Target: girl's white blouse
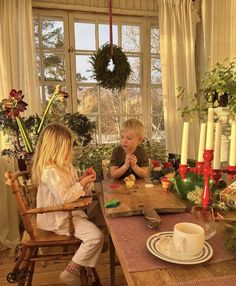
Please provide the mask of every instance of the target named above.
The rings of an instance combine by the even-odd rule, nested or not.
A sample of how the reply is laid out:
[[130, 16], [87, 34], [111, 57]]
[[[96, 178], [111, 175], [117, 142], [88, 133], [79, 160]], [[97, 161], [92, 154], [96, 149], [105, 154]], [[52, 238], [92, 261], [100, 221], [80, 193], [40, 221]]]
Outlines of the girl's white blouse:
[[[53, 166], [49, 166], [42, 172], [42, 178], [41, 183], [38, 188], [37, 197], [37, 208], [43, 207], [54, 206], [75, 201], [80, 197], [84, 195], [85, 193], [81, 184], [77, 181], [78, 177], [76, 172], [74, 168], [69, 170], [71, 172], [63, 172], [59, 169]], [[58, 231], [67, 224], [68, 212], [53, 212], [51, 213], [37, 214], [37, 227], [45, 230], [54, 231]], [[78, 215], [82, 217], [88, 217], [82, 210], [73, 211], [73, 216]]]

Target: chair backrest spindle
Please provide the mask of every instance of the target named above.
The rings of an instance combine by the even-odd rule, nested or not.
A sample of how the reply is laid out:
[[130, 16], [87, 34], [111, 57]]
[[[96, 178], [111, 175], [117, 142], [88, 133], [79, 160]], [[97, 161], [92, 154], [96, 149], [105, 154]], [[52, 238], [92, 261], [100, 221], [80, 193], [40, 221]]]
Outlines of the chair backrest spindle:
[[24, 172], [20, 172], [15, 175], [11, 172], [9, 171], [5, 173], [5, 177], [7, 178], [6, 184], [9, 186], [10, 190], [13, 194], [15, 197], [18, 208], [20, 215], [22, 218], [26, 232], [27, 232], [32, 240], [34, 240], [35, 239], [34, 230], [31, 220], [31, 214], [30, 216], [27, 212], [29, 205], [22, 189], [23, 188], [19, 181], [19, 177], [25, 175]]

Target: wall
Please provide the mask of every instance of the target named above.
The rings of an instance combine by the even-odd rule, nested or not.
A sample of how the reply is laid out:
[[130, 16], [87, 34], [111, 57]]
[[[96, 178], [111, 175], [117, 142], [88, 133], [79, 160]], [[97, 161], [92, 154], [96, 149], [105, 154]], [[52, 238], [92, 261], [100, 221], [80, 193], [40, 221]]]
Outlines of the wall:
[[[35, 8], [62, 9], [69, 10], [86, 11], [93, 12], [108, 13], [109, 1], [107, 0], [48, 0], [32, 0], [33, 6]], [[158, 0], [112, 0], [112, 9], [114, 14], [118, 14], [148, 16], [157, 16], [158, 6]]]

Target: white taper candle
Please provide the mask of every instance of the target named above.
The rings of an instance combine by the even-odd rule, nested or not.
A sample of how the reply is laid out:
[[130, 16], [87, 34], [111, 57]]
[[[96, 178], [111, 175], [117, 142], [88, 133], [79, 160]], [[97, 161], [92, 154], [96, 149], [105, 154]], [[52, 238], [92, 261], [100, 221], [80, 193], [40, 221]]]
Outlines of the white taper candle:
[[229, 162], [229, 166], [236, 166], [236, 121], [233, 121], [231, 127], [231, 132], [230, 145]]
[[182, 143], [181, 156], [181, 164], [187, 165], [188, 149], [189, 132], [189, 122], [184, 122], [183, 129]]
[[208, 108], [208, 120], [206, 121], [210, 122], [214, 122], [214, 109], [212, 108]]
[[221, 138], [222, 128], [222, 124], [220, 121], [216, 123], [215, 136], [214, 152], [213, 165], [213, 169], [220, 169], [220, 165], [221, 163], [220, 159], [221, 155]]
[[198, 155], [198, 162], [202, 162], [204, 161], [203, 156], [203, 152], [205, 148], [206, 132], [206, 123], [201, 123], [200, 134], [199, 142]]
[[208, 150], [212, 150], [213, 148], [213, 140], [214, 126], [214, 122], [208, 122], [207, 124], [207, 128], [206, 143], [206, 149]]

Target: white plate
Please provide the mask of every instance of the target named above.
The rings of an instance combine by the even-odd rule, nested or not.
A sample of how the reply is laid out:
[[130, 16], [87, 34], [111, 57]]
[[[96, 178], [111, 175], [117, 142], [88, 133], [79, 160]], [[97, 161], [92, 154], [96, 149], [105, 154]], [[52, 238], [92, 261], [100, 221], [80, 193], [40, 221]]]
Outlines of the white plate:
[[148, 238], [146, 245], [148, 249], [152, 254], [161, 259], [172, 263], [183, 264], [198, 264], [204, 262], [208, 260], [212, 257], [213, 253], [213, 252], [212, 248], [205, 240], [204, 245], [202, 252], [198, 255], [194, 256], [187, 256], [179, 254], [174, 248], [173, 243], [173, 231], [169, 231], [167, 232], [163, 232], [157, 233]]

